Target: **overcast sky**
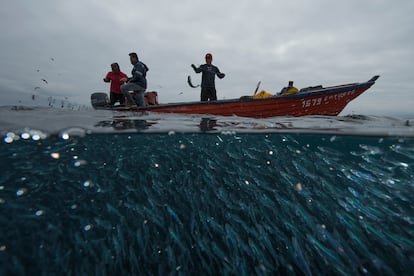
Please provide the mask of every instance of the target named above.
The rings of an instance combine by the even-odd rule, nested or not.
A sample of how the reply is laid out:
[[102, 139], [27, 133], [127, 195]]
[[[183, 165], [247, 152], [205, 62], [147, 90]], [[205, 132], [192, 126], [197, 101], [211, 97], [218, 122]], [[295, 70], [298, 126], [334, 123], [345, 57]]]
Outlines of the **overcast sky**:
[[200, 90], [191, 88], [186, 84], [187, 76], [191, 75], [194, 84], [200, 83], [200, 75], [194, 73], [190, 64], [204, 64], [204, 55], [209, 52], [213, 53], [213, 62], [226, 76], [223, 80], [215, 80], [219, 99], [229, 99], [252, 94], [258, 81], [262, 82], [261, 88], [273, 93], [279, 91], [289, 80], [293, 80], [298, 88], [321, 84], [325, 86], [365, 81], [377, 74], [382, 75], [374, 87], [351, 103], [345, 111], [352, 113], [372, 115], [414, 114], [414, 0], [348, 0], [344, 1], [322, 0], [292, 0], [288, 1], [262, 0], [249, 1], [211, 0], [207, 1], [187, 0], [168, 1], [152, 0], [75, 0], [67, 1], [45, 0], [32, 1], [14, 0], [3, 3], [0, 12], [1, 39], [0, 50], [0, 105], [13, 104], [21, 100], [30, 99], [32, 94], [41, 97], [67, 97], [70, 101], [88, 105], [93, 92], [107, 92], [110, 86], [102, 81], [112, 62], [119, 62], [122, 71], [130, 75], [131, 69], [128, 53], [134, 51], [149, 68], [148, 76], [149, 90], [159, 91], [159, 102], [194, 101], [199, 100]]

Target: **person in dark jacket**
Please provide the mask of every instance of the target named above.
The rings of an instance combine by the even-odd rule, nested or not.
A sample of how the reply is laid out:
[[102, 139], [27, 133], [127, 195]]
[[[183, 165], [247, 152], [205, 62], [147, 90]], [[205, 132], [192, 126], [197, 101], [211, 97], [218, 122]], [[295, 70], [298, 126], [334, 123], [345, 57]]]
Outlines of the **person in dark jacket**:
[[[147, 66], [139, 60], [136, 53], [129, 53], [130, 61], [133, 66], [132, 73], [131, 71], [132, 77], [123, 79], [126, 83], [121, 86], [121, 91], [134, 107], [136, 103], [141, 107], [145, 107], [144, 94], [147, 87], [146, 73], [149, 70]], [[134, 91], [134, 100], [129, 92]]]
[[212, 55], [208, 52], [205, 57], [206, 63], [197, 68], [193, 63], [191, 66], [196, 73], [202, 73], [201, 90], [201, 101], [213, 101], [217, 100], [215, 85], [215, 77], [216, 75], [221, 79], [225, 77], [225, 74], [220, 72], [217, 66], [212, 65]]

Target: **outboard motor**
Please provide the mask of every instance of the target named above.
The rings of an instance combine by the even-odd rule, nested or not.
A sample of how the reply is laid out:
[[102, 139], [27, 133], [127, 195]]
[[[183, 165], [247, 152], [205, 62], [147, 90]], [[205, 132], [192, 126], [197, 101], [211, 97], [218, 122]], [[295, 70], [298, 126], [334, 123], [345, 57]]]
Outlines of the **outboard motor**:
[[101, 109], [109, 107], [110, 103], [108, 95], [106, 93], [98, 92], [97, 93], [93, 93], [91, 96], [91, 103], [94, 109]]

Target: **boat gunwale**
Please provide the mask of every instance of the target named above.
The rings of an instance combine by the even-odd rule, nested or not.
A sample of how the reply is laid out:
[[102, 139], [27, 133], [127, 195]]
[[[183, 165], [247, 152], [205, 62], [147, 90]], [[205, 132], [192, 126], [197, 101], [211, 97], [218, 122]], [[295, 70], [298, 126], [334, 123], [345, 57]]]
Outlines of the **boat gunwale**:
[[[235, 103], [245, 103], [262, 101], [277, 100], [282, 99], [301, 98], [305, 98], [311, 96], [340, 93], [346, 91], [368, 87], [372, 86], [376, 82], [369, 82], [347, 84], [336, 86], [327, 87], [319, 89], [304, 92], [300, 92], [295, 94], [283, 96], [279, 96], [277, 95], [269, 97], [263, 98], [253, 98], [253, 96], [247, 96], [246, 98], [226, 99], [222, 100], [201, 102], [201, 101], [184, 102], [168, 103], [159, 104], [142, 108], [140, 107], [133, 110], [149, 111], [161, 108], [178, 107], [182, 106], [209, 105], [219, 105]], [[124, 110], [127, 108], [122, 108], [120, 110]], [[113, 110], [117, 110], [115, 107]]]

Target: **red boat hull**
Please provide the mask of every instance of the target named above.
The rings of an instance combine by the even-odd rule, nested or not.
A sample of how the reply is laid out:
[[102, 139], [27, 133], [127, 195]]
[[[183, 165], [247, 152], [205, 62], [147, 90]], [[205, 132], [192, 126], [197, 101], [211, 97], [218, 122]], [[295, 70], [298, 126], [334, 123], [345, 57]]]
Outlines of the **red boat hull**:
[[124, 110], [142, 112], [148, 111], [153, 112], [183, 114], [205, 114], [225, 116], [234, 116], [262, 118], [280, 116], [294, 116], [319, 115], [327, 115], [336, 116], [345, 108], [348, 103], [363, 93], [373, 85], [378, 77], [377, 75], [368, 81], [363, 83], [356, 83], [318, 89], [287, 96], [277, 96], [265, 98], [245, 98], [229, 100], [223, 100], [208, 102], [195, 102], [185, 103], [163, 104], [142, 108], [132, 109], [124, 108], [116, 110]]

